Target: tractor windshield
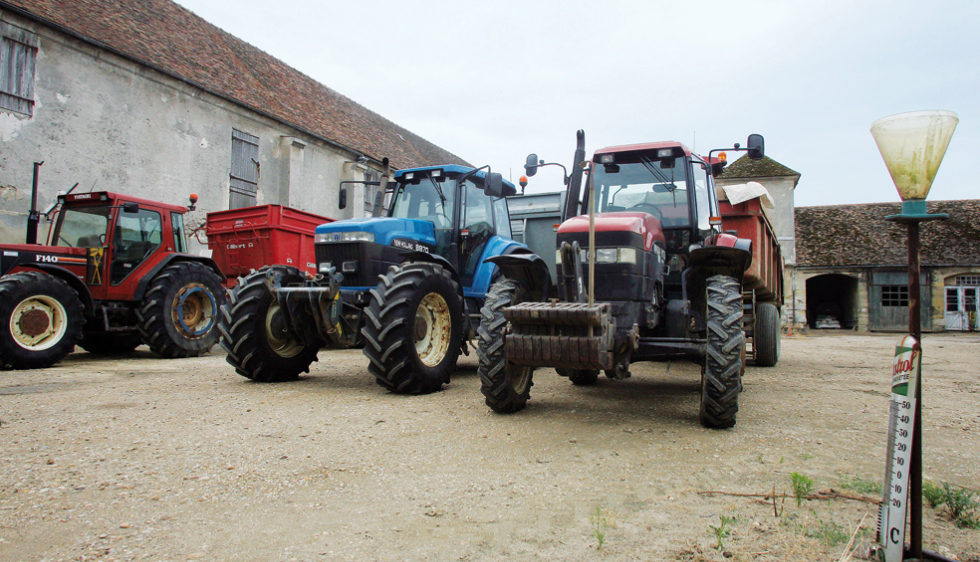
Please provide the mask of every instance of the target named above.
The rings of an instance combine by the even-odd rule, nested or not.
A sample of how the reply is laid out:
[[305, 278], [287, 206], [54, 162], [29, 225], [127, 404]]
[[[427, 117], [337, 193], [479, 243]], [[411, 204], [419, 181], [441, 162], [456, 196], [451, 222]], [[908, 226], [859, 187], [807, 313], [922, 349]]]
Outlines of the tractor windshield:
[[657, 160], [651, 159], [645, 154], [627, 154], [621, 156], [617, 154], [617, 162], [613, 164], [595, 164], [594, 179], [598, 212], [620, 212], [624, 211], [649, 213], [659, 219], [665, 228], [690, 227], [690, 218], [686, 158], [673, 158]]
[[64, 209], [56, 229], [53, 244], [57, 246], [78, 247], [100, 247], [104, 244], [110, 212], [109, 205], [70, 207]]
[[444, 176], [435, 178], [429, 177], [423, 177], [412, 183], [400, 183], [394, 195], [395, 201], [391, 216], [398, 218], [406, 218], [426, 220], [433, 223], [436, 229], [450, 229], [452, 224], [454, 201], [454, 183]]

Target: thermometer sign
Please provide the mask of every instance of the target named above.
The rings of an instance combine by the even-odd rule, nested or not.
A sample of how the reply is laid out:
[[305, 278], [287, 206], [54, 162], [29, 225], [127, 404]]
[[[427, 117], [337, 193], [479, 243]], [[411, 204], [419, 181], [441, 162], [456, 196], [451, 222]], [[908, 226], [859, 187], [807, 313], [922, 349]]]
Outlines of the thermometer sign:
[[885, 482], [878, 524], [878, 541], [885, 548], [885, 562], [899, 561], [903, 559], [909, 476], [909, 467], [911, 460], [912, 441], [916, 395], [916, 388], [919, 383], [921, 354], [917, 340], [907, 334], [896, 348], [893, 372]]

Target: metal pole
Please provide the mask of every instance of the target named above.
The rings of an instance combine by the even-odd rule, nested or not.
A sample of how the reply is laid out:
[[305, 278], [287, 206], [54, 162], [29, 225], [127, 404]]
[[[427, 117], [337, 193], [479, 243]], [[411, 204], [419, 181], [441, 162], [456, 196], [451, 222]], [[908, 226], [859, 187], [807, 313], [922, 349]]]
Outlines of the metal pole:
[[[910, 549], [909, 554], [912, 559], [922, 559], [922, 418], [921, 414], [922, 404], [921, 390], [923, 383], [920, 365], [919, 380], [916, 386], [915, 406], [911, 457], [909, 474], [910, 484], [909, 492], [910, 496], [909, 515]], [[920, 223], [913, 220], [908, 223], [909, 287], [909, 332], [916, 340], [921, 361], [921, 350], [920, 255]]]
[[39, 177], [39, 168], [45, 162], [34, 162], [31, 204], [27, 221], [26, 240], [26, 244], [37, 244], [37, 237], [38, 226], [40, 219], [40, 215], [37, 209], [37, 204]]

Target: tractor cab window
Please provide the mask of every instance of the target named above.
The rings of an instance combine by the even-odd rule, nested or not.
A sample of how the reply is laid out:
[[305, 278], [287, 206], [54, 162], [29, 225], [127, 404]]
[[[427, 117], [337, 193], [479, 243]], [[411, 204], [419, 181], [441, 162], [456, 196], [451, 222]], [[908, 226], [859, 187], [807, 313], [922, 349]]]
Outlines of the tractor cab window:
[[148, 257], [160, 246], [162, 239], [162, 228], [161, 215], [155, 211], [141, 209], [135, 213], [119, 212], [115, 223], [112, 245], [113, 250], [110, 271], [110, 278], [113, 285], [119, 284]]
[[505, 198], [501, 197], [493, 200], [494, 216], [494, 222], [496, 234], [501, 237], [509, 239], [513, 238], [510, 223], [508, 208]]
[[476, 270], [481, 262], [482, 255], [488, 241], [494, 235], [492, 199], [484, 193], [482, 186], [478, 186], [469, 178], [463, 186], [464, 204], [461, 230], [462, 232], [460, 265], [462, 269], [460, 279], [464, 286], [470, 286]]
[[651, 159], [646, 153], [634, 154], [617, 154], [616, 164], [595, 163], [594, 180], [598, 212], [642, 212], [650, 214], [659, 219], [665, 228], [690, 227], [689, 188], [686, 158]]
[[110, 209], [108, 205], [101, 205], [97, 206], [66, 207], [57, 226], [53, 243], [55, 246], [95, 248], [103, 245], [107, 231]]
[[394, 195], [394, 204], [391, 217], [425, 220], [434, 224], [436, 243], [436, 253], [445, 256], [450, 246], [455, 190], [453, 181], [449, 181], [444, 175], [436, 178], [425, 176], [399, 184]]
[[705, 233], [711, 229], [710, 223], [711, 209], [709, 194], [709, 186], [706, 166], [695, 160], [692, 163], [692, 181], [695, 191], [697, 226], [699, 230]]

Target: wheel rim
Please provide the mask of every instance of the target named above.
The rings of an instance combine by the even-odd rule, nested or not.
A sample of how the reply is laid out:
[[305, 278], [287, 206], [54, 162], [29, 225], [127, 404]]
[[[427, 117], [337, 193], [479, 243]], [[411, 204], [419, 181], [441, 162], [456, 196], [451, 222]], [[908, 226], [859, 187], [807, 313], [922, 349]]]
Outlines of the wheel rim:
[[57, 299], [44, 295], [36, 295], [25, 299], [16, 306], [11, 315], [10, 322], [10, 332], [15, 342], [22, 348], [33, 351], [39, 351], [51, 348], [62, 340], [67, 330], [68, 325], [66, 309]]
[[301, 352], [304, 347], [290, 337], [278, 302], [274, 302], [268, 309], [265, 320], [265, 330], [267, 342], [274, 353], [284, 358], [290, 358], [295, 356]]
[[214, 297], [208, 288], [198, 283], [193, 283], [182, 287], [175, 298], [171, 311], [174, 323], [181, 335], [188, 338], [198, 338], [208, 333], [214, 325], [217, 307]]
[[413, 337], [417, 354], [421, 362], [428, 367], [435, 367], [443, 360], [448, 351], [452, 334], [452, 319], [447, 302], [439, 293], [430, 293], [424, 297], [418, 306], [413, 331]]
[[513, 391], [517, 394], [523, 394], [527, 389], [530, 382], [533, 371], [531, 367], [514, 365], [509, 365], [510, 373], [510, 380]]

